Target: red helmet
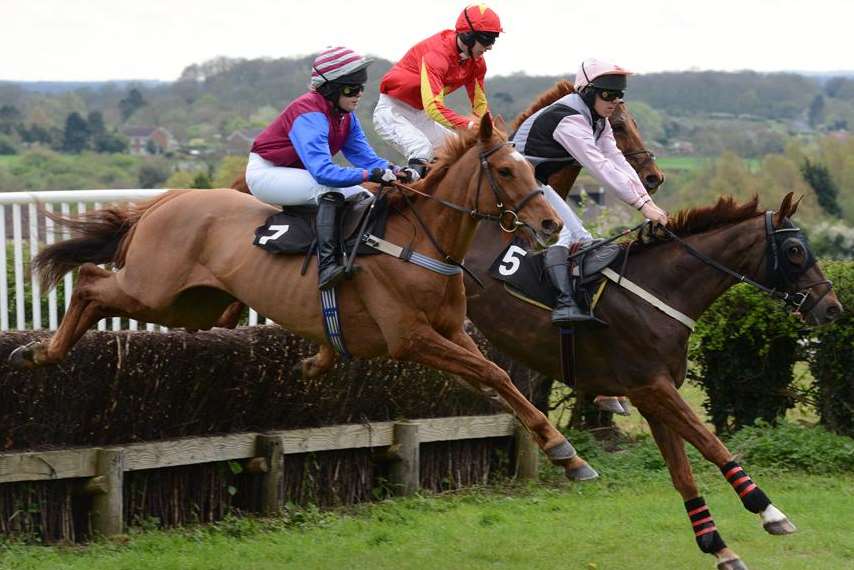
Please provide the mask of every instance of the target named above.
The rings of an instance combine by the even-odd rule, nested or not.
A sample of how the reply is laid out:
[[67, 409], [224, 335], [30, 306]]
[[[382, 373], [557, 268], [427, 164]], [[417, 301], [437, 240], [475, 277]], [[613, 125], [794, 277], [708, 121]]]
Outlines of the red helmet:
[[461, 13], [456, 22], [455, 31], [459, 33], [472, 32], [486, 32], [498, 34], [503, 31], [499, 18], [496, 12], [484, 4], [473, 4], [466, 7]]

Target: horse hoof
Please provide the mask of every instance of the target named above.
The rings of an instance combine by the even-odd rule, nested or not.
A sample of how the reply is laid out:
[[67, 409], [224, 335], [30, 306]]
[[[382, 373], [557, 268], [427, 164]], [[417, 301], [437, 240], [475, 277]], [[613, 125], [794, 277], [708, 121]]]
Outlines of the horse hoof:
[[621, 415], [628, 416], [632, 415], [632, 408], [629, 402], [628, 398], [618, 398], [620, 404], [623, 409]]
[[782, 520], [764, 523], [763, 527], [769, 534], [776, 535], [785, 535], [795, 533], [798, 529], [786, 518], [782, 519]]
[[598, 409], [602, 411], [613, 413], [621, 415], [625, 415], [625, 411], [619, 400], [615, 397], [597, 397], [594, 402]]
[[748, 570], [748, 566], [739, 559], [738, 558], [719, 562], [717, 565], [717, 570]]
[[31, 369], [40, 365], [35, 360], [36, 351], [41, 348], [41, 344], [36, 341], [31, 341], [30, 343], [20, 346], [10, 353], [8, 358], [8, 362], [11, 367], [21, 370], [26, 369]]
[[573, 481], [579, 481], [577, 482], [596, 480], [599, 476], [598, 472], [585, 463], [584, 465], [573, 469], [567, 469], [566, 474], [567, 478]]

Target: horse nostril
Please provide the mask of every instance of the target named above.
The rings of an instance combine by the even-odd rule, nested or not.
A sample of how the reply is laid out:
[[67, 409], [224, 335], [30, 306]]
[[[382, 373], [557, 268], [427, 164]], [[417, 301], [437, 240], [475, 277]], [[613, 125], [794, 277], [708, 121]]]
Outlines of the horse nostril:
[[660, 185], [662, 181], [660, 177], [656, 174], [651, 174], [644, 177], [644, 182], [647, 189], [651, 189], [656, 188]]
[[842, 313], [842, 307], [838, 304], [833, 304], [826, 309], [825, 316], [828, 321], [832, 321], [837, 319]]

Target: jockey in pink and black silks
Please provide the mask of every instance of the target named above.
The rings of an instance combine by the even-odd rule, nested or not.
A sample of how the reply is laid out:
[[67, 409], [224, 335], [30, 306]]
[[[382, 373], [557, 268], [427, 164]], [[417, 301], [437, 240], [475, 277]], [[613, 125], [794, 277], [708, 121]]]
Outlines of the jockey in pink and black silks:
[[[474, 120], [484, 115], [488, 109], [484, 85], [486, 69], [484, 54], [491, 49], [499, 34], [503, 31], [498, 15], [483, 3], [467, 6], [460, 14], [453, 30], [445, 30], [416, 44], [384, 76], [380, 85], [380, 96], [373, 118], [376, 132], [405, 156], [411, 165], [421, 165], [433, 158], [434, 150], [456, 129], [472, 127]], [[444, 97], [461, 87], [465, 87], [472, 107], [472, 117], [461, 116], [445, 105]]]
[[[364, 90], [370, 60], [346, 48], [338, 47], [325, 50], [314, 61], [309, 91], [289, 104], [276, 119], [261, 132], [253, 142], [246, 171], [246, 182], [251, 193], [262, 201], [281, 206], [318, 205], [316, 225], [318, 236], [319, 284], [322, 289], [334, 286], [345, 275], [335, 256], [338, 245], [337, 219], [346, 199], [368, 191], [359, 185], [366, 181], [390, 183], [398, 178], [411, 180], [418, 175], [409, 168], [401, 169], [377, 155], [370, 145], [354, 112]], [[331, 158], [340, 151], [353, 167], [336, 165]]]
[[549, 175], [570, 164], [580, 165], [617, 195], [625, 203], [639, 210], [647, 218], [659, 224], [667, 224], [667, 214], [655, 204], [637, 174], [617, 147], [609, 119], [623, 99], [629, 72], [620, 66], [594, 59], [588, 59], [582, 63], [575, 77], [575, 91], [536, 112], [523, 122], [511, 138], [517, 149], [533, 165], [536, 179], [542, 184], [546, 198], [564, 222], [557, 244], [549, 248], [546, 255], [546, 268], [553, 284], [560, 291], [552, 317], [552, 322], [559, 326], [569, 326], [574, 322], [589, 320], [593, 317], [581, 311], [573, 299], [575, 279], [569, 278], [568, 247], [574, 242], [590, 242], [593, 238], [569, 206], [547, 183]]

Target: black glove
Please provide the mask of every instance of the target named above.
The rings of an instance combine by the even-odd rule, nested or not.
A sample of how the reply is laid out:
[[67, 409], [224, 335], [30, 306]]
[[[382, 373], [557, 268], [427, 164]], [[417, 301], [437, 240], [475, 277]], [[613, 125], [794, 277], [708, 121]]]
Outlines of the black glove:
[[382, 168], [375, 168], [370, 171], [368, 178], [368, 181], [372, 182], [389, 184], [397, 180], [395, 173], [389, 168], [384, 169]]
[[421, 177], [418, 171], [414, 168], [406, 166], [399, 169], [396, 173], [398, 180], [405, 182], [414, 182], [418, 181]]

